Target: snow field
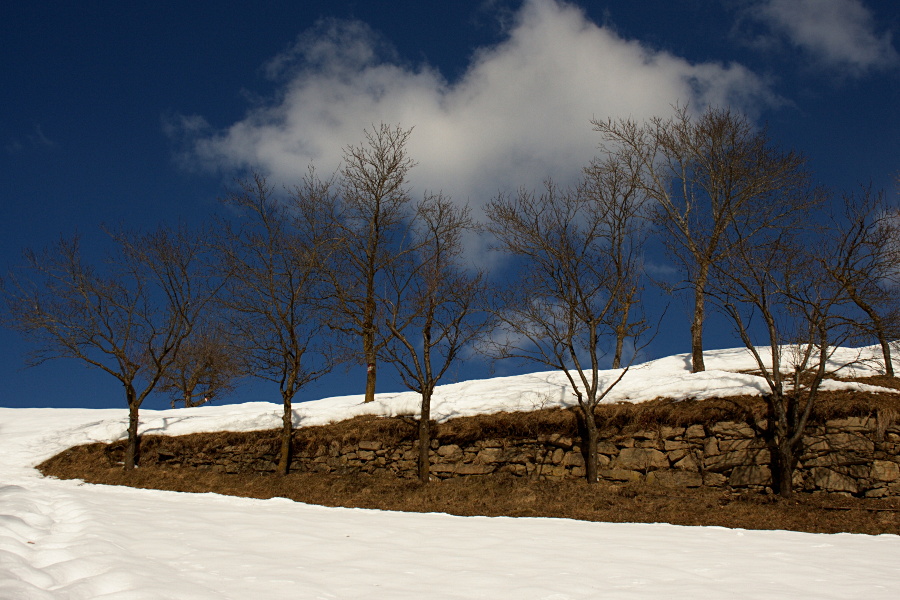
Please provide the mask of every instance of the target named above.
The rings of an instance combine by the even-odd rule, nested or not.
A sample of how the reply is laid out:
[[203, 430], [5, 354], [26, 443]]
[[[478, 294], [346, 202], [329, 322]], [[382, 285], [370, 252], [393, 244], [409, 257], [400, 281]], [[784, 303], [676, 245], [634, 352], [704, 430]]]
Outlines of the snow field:
[[[588, 523], [562, 519], [457, 517], [441, 514], [413, 514], [310, 506], [282, 499], [260, 500], [92, 485], [41, 478], [32, 466], [70, 446], [91, 441], [111, 441], [124, 435], [126, 410], [0, 409], [0, 599], [29, 599], [394, 598], [515, 598], [556, 600], [598, 598], [895, 598], [900, 581], [900, 536], [830, 535], [667, 525]], [[608, 400], [642, 401], [661, 396], [701, 398], [730, 393], [761, 393], [760, 378], [734, 372], [753, 368], [744, 350], [710, 352], [706, 374], [689, 375], [684, 356], [666, 358], [633, 368]], [[434, 413], [441, 419], [500, 410], [529, 410], [572, 402], [560, 373], [538, 373], [524, 376], [453, 384], [439, 388]], [[267, 403], [142, 412], [142, 432], [177, 435], [202, 431], [276, 428], [281, 406]], [[317, 424], [361, 414], [416, 414], [418, 405], [413, 394], [384, 394], [367, 406], [356, 396], [321, 400], [296, 406], [295, 417], [298, 426]], [[872, 358], [873, 349], [847, 350], [840, 359]], [[853, 368], [863, 374], [878, 367], [862, 362]]]

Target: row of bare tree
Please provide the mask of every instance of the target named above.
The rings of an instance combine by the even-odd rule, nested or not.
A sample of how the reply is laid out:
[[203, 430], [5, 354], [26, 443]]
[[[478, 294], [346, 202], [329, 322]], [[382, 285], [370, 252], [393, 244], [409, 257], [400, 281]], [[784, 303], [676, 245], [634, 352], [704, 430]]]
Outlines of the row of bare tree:
[[848, 343], [877, 341], [882, 349], [885, 373], [893, 377], [891, 341], [900, 337], [900, 305], [896, 294], [900, 278], [900, 211], [886, 202], [884, 195], [868, 189], [843, 198], [843, 213], [834, 213], [825, 190], [813, 186], [804, 156], [775, 147], [764, 130], [758, 130], [745, 118], [729, 110], [709, 109], [697, 117], [681, 106], [670, 119], [655, 118], [641, 124], [630, 120], [593, 121], [609, 161], [623, 168], [650, 206], [649, 220], [661, 234], [669, 256], [678, 262], [695, 299], [691, 326], [692, 372], [704, 371], [702, 334], [707, 300], [711, 300], [733, 325], [736, 334], [752, 354], [769, 391], [764, 394], [768, 412], [761, 422], [748, 413], [747, 420], [768, 443], [774, 489], [783, 496], [790, 496], [804, 432], [824, 378], [844, 365], [832, 361], [835, 348]]
[[[893, 375], [889, 353], [899, 320], [894, 294], [900, 221], [881, 195], [870, 191], [846, 198], [844, 215], [824, 212], [825, 194], [812, 186], [802, 155], [779, 150], [741, 115], [717, 108], [697, 115], [678, 107], [669, 119], [593, 121], [603, 140], [579, 185], [563, 189], [549, 180], [543, 189], [497, 195], [486, 207], [487, 224], [476, 225], [468, 209], [440, 194], [411, 197], [407, 177], [414, 164], [406, 149], [411, 130], [384, 125], [367, 132], [363, 144], [345, 147], [341, 171], [323, 180], [313, 170], [283, 195], [258, 174], [244, 180], [225, 198], [235, 216], [200, 234], [162, 228], [153, 233], [112, 232], [118, 250], [99, 268], [84, 263], [77, 240], [64, 240], [43, 254], [26, 253], [26, 267], [3, 279], [7, 323], [38, 342], [30, 363], [71, 356], [110, 373], [124, 384], [130, 415], [125, 469], [139, 461], [138, 410], [152, 391], [169, 392], [186, 406], [196, 406], [224, 392], [247, 374], [277, 383], [284, 407], [279, 473], [287, 473], [291, 462], [292, 399], [305, 386], [347, 359], [367, 364], [366, 402], [374, 399], [378, 362], [392, 363], [407, 386], [421, 395], [419, 475], [429, 480], [430, 406], [435, 386], [457, 360], [475, 348], [497, 358], [515, 357], [564, 371], [575, 396], [589, 482], [598, 481], [596, 407], [621, 379], [655, 331], [643, 307], [645, 241], [659, 234], [695, 298], [691, 330], [693, 371], [703, 371], [702, 333], [707, 300], [720, 309], [753, 354], [769, 389], [767, 419], [757, 425], [771, 447], [774, 486], [789, 496], [803, 432], [834, 348], [850, 340], [876, 339], [882, 345], [888, 375]], [[466, 256], [466, 240], [486, 229], [495, 249], [511, 258], [491, 282]]]

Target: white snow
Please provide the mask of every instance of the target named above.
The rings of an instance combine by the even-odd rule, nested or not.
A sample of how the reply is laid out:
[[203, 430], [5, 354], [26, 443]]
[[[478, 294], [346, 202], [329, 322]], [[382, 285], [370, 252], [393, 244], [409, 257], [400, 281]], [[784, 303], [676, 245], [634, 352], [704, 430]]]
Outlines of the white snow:
[[[900, 580], [900, 536], [829, 535], [651, 524], [586, 523], [561, 519], [457, 517], [440, 514], [412, 514], [310, 506], [282, 499], [260, 500], [123, 488], [41, 478], [32, 466], [74, 444], [118, 439], [125, 433], [126, 410], [0, 408], [0, 599], [315, 598], [525, 598], [562, 600], [572, 598], [895, 598]], [[686, 355], [665, 358], [632, 368], [606, 401], [643, 401], [658, 397], [703, 398], [724, 394], [758, 394], [766, 388], [759, 377], [738, 373], [756, 367], [747, 352], [739, 349], [708, 353], [706, 373], [690, 375]], [[438, 389], [433, 413], [439, 419], [502, 410], [528, 410], [573, 402], [561, 374], [551, 372], [446, 385]], [[175, 435], [203, 431], [277, 428], [281, 406], [265, 402], [161, 411], [142, 411], [141, 431]], [[325, 399], [296, 406], [295, 419], [299, 426], [323, 423], [359, 414], [416, 414], [415, 394], [381, 394], [375, 402], [364, 406], [359, 396]], [[877, 373], [877, 348], [843, 349], [833, 359], [854, 364], [846, 374]], [[834, 381], [831, 386], [859, 387]]]

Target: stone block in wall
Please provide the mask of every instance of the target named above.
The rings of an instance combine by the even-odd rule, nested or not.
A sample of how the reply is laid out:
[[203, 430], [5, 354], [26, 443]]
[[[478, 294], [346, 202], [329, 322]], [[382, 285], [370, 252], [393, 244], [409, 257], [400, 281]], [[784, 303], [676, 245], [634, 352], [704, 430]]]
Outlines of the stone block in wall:
[[620, 452], [615, 462], [618, 468], [630, 470], [643, 470], [665, 468], [669, 467], [669, 462], [665, 454], [658, 450], [650, 448], [623, 448]]
[[665, 470], [659, 470], [648, 473], [646, 479], [647, 483], [659, 485], [666, 487], [699, 487], [703, 485], [703, 481], [701, 476], [698, 472]]
[[834, 492], [843, 492], [856, 493], [860, 490], [857, 481], [845, 475], [828, 468], [822, 467], [816, 467], [809, 470], [809, 481], [817, 488], [825, 491]]
[[694, 471], [699, 471], [699, 467], [696, 461], [692, 455], [688, 454], [681, 459], [675, 462], [673, 466], [677, 469], [681, 470]]
[[619, 448], [613, 443], [605, 441], [602, 441], [597, 444], [597, 449], [599, 454], [604, 455], [615, 455], [619, 453]]
[[684, 449], [679, 449], [666, 452], [667, 457], [670, 463], [673, 464], [681, 460], [688, 455], [688, 450]]
[[524, 464], [534, 462], [534, 453], [527, 450], [511, 450], [508, 455], [507, 462], [513, 464]]
[[680, 440], [674, 440], [666, 439], [664, 442], [663, 449], [667, 451], [680, 450], [691, 448], [692, 444], [688, 442]]
[[457, 465], [452, 463], [432, 463], [429, 470], [433, 474], [439, 475], [444, 474], [451, 474], [456, 471]]
[[560, 465], [545, 464], [541, 465], [537, 465], [533, 475], [545, 477], [565, 477], [567, 473], [566, 468]]
[[444, 457], [450, 458], [457, 457], [461, 457], [463, 453], [461, 447], [455, 444], [441, 445], [436, 451], [439, 456]]
[[659, 430], [659, 434], [661, 438], [668, 440], [678, 437], [684, 436], [686, 429], [683, 427], [679, 427], [661, 426]]
[[586, 464], [584, 458], [580, 452], [569, 452], [565, 454], [562, 462], [563, 466], [578, 467], [582, 467]]
[[612, 469], [600, 469], [599, 474], [600, 478], [607, 480], [626, 482], [634, 482], [639, 481], [643, 478], [640, 472], [618, 468]]
[[824, 436], [805, 436], [803, 442], [805, 454], [814, 454], [829, 451], [830, 447]]
[[870, 431], [875, 429], [877, 422], [875, 418], [866, 416], [867, 417], [850, 417], [842, 419], [837, 419], [827, 420], [825, 424], [828, 431]]
[[706, 436], [705, 430], [703, 426], [698, 424], [688, 426], [685, 431], [684, 437], [690, 439], [702, 438]]
[[718, 440], [714, 437], [709, 437], [704, 444], [704, 454], [707, 456], [712, 456], [720, 454]]
[[374, 451], [368, 450], [364, 450], [360, 449], [356, 454], [358, 459], [362, 461], [370, 461], [375, 459], [376, 455]]
[[557, 448], [547, 456], [547, 461], [555, 465], [559, 465], [565, 455], [565, 451], [561, 448]]
[[735, 439], [724, 439], [719, 441], [718, 444], [719, 453], [725, 453], [735, 451], [741, 451], [751, 449], [760, 449], [765, 448], [765, 444], [764, 440], [756, 438], [739, 438]]
[[495, 471], [496, 467], [492, 465], [482, 464], [461, 463], [456, 465], [456, 468], [453, 474], [460, 475], [481, 475], [493, 473]]
[[808, 468], [817, 467], [839, 467], [869, 463], [870, 458], [851, 452], [846, 452], [835, 451], [812, 457], [803, 456], [803, 466]]
[[704, 459], [704, 469], [713, 472], [723, 472], [741, 466], [761, 465], [770, 463], [770, 452], [766, 449], [751, 449], [730, 452], [712, 456], [706, 456]]
[[538, 442], [567, 450], [572, 448], [574, 444], [573, 438], [561, 434], [557, 434], [546, 434], [538, 436]]
[[734, 438], [755, 437], [755, 433], [753, 429], [745, 423], [741, 423], [729, 421], [723, 421], [713, 425], [711, 429], [712, 433], [720, 437]]
[[501, 473], [508, 473], [517, 476], [524, 476], [526, 473], [526, 468], [524, 464], [506, 464], [502, 466], [496, 470]]
[[900, 477], [900, 465], [894, 462], [881, 460], [874, 460], [871, 466], [870, 477], [878, 481], [889, 482], [897, 481]]
[[888, 487], [877, 487], [869, 489], [865, 492], [864, 496], [867, 498], [880, 498], [888, 496], [889, 492]]
[[637, 440], [655, 440], [659, 439], [660, 435], [658, 431], [654, 430], [643, 430], [635, 432], [630, 436]]
[[721, 487], [725, 485], [727, 481], [727, 477], [720, 473], [706, 472], [702, 474], [703, 484], [710, 487]]
[[875, 449], [875, 445], [873, 441], [864, 437], [858, 433], [842, 432], [828, 434], [824, 437], [830, 448], [836, 450], [841, 450], [865, 453], [872, 453]]
[[502, 448], [494, 447], [488, 447], [490, 448], [485, 448], [478, 452], [475, 458], [475, 462], [481, 464], [491, 464], [500, 462], [503, 456], [504, 452]]
[[729, 485], [736, 487], [759, 486], [766, 486], [771, 485], [772, 478], [770, 468], [761, 464], [754, 466], [739, 466], [734, 468], [728, 478]]
[[383, 443], [379, 441], [360, 441], [357, 447], [361, 450], [372, 451], [377, 451], [383, 449]]

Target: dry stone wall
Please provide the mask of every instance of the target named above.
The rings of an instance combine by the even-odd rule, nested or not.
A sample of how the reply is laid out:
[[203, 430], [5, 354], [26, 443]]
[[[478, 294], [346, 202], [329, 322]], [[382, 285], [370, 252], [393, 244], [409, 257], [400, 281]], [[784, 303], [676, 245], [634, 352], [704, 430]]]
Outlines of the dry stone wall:
[[[701, 486], [764, 489], [771, 484], [768, 449], [747, 423], [726, 421], [713, 424], [635, 430], [612, 428], [602, 430], [598, 447], [601, 479], [613, 482], [649, 482], [671, 487]], [[869, 497], [900, 495], [900, 426], [882, 422], [873, 416], [831, 420], [809, 428], [795, 478], [795, 490], [838, 492]], [[523, 439], [485, 439], [467, 443], [455, 443], [451, 440], [432, 441], [432, 476], [442, 479], [504, 473], [514, 476], [544, 478], [582, 478], [585, 464], [578, 438], [556, 434]], [[387, 445], [377, 439], [348, 443], [333, 441], [306, 443], [299, 441], [292, 469], [315, 472], [386, 472], [401, 477], [416, 477], [416, 448], [413, 440]], [[159, 438], [143, 456], [162, 465], [213, 470], [227, 473], [275, 471], [278, 445], [273, 440], [258, 436], [246, 443], [213, 448], [185, 446], [176, 451], [167, 449], [166, 438]]]

